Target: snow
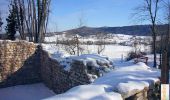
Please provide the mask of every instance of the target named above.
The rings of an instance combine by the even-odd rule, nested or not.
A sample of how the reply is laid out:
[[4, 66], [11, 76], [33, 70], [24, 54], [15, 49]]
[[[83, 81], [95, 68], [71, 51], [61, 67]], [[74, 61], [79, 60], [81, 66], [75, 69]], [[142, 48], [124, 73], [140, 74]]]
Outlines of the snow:
[[52, 58], [56, 59], [64, 57], [71, 56], [62, 50], [58, 48], [60, 47], [58, 47], [54, 44], [42, 44], [43, 49], [49, 53]]
[[42, 100], [42, 99], [50, 97], [56, 95], [55, 93], [54, 93], [46, 87], [45, 88], [44, 84], [40, 83], [38, 84], [26, 85], [22, 85], [11, 87], [0, 89], [0, 100]]
[[149, 87], [149, 84], [147, 82], [143, 81], [139, 82], [135, 81], [129, 81], [125, 83], [119, 83], [117, 87], [117, 91], [125, 97], [127, 97], [137, 93], [138, 91], [139, 93], [141, 89], [142, 91], [145, 87]]
[[[121, 58], [123, 54], [124, 57], [126, 57], [129, 52], [133, 50], [133, 48], [129, 46], [114, 45], [106, 45], [105, 48], [105, 50], [100, 54], [106, 56], [110, 58]], [[97, 45], [91, 45], [87, 47], [90, 52], [91, 50], [91, 53], [97, 53]]]
[[[132, 46], [135, 39], [141, 40], [139, 41], [141, 42], [150, 43], [149, 39], [151, 39], [151, 37], [147, 36], [136, 36], [130, 35], [118, 34], [114, 34], [110, 33], [112, 34], [105, 35], [109, 38], [105, 39], [105, 42], [109, 42], [113, 43], [116, 42], [116, 44], [114, 45], [107, 45], [105, 46], [105, 50], [100, 54], [103, 55], [104, 55], [108, 57], [115, 58], [115, 57], [117, 58], [121, 58], [122, 56], [126, 57], [129, 52], [134, 50], [134, 48]], [[71, 37], [67, 38], [65, 34], [61, 34], [59, 35], [55, 35], [50, 37], [46, 37], [45, 40], [47, 42], [51, 42], [56, 43], [56, 40], [67, 40], [71, 39]], [[86, 49], [83, 52], [83, 54], [92, 54], [97, 53], [97, 50], [98, 46], [96, 45], [82, 45], [80, 46], [84, 48], [82, 49]], [[87, 37], [80, 37], [79, 40], [81, 42], [85, 42], [89, 41], [94, 42], [98, 41], [97, 37], [94, 35]], [[70, 55], [65, 51], [63, 46], [61, 44], [59, 45], [52, 45], [52, 47], [57, 48], [55, 49], [59, 52], [63, 52], [61, 53], [68, 56]], [[146, 46], [143, 44], [139, 45], [138, 44], [138, 48], [142, 50], [141, 51], [149, 52], [150, 48], [150, 45]], [[125, 43], [125, 45], [121, 46], [123, 45], [117, 45], [122, 43]], [[128, 46], [125, 46], [126, 45]]]
[[159, 81], [158, 77], [160, 76], [160, 71], [152, 69], [151, 69], [143, 63], [141, 62], [139, 63], [134, 65], [122, 67], [119, 68], [117, 65], [117, 68], [115, 70], [105, 75], [104, 76], [97, 79], [91, 84], [98, 84], [96, 85], [103, 84], [110, 86], [106, 89], [110, 90], [113, 90], [121, 94], [126, 97], [130, 97], [129, 96], [134, 94], [142, 90], [150, 85], [155, 83], [155, 82]]
[[82, 54], [84, 55], [76, 56], [71, 56], [70, 59], [74, 60], [78, 60], [83, 61], [85, 65], [89, 62], [93, 62], [93, 65], [96, 66], [97, 64], [97, 62], [101, 64], [109, 64], [112, 62], [108, 60], [110, 59], [109, 58], [95, 54]]
[[67, 91], [66, 93], [58, 95], [45, 99], [46, 100], [56, 100], [57, 98], [63, 100], [123, 100], [122, 95], [124, 98], [135, 94], [141, 91], [146, 87], [160, 80], [157, 78], [160, 76], [160, 72], [158, 70], [154, 69], [152, 69], [143, 63], [141, 62], [137, 64], [134, 65], [132, 62], [128, 62], [129, 64], [129, 66], [122, 66], [120, 67], [118, 66], [117, 65], [115, 70], [110, 72], [102, 77], [100, 77], [93, 82], [92, 84], [86, 85], [81, 85], [73, 88]]
[[[124, 46], [116, 44], [117, 45], [105, 45], [105, 49], [104, 50], [100, 55], [108, 57], [114, 59], [119, 59], [119, 60], [123, 57], [124, 60], [127, 56], [129, 52], [134, 51], [134, 48], [130, 46]], [[49, 52], [50, 55], [51, 53], [52, 58], [56, 59], [60, 57], [67, 57], [72, 56], [66, 52], [63, 46], [64, 45], [58, 44], [59, 45], [53, 44], [44, 44], [42, 45], [44, 49], [45, 50]], [[97, 54], [97, 50], [98, 46], [96, 45], [81, 45], [81, 47], [83, 47], [85, 49], [83, 53], [81, 54]], [[147, 46], [141, 45], [141, 51], [149, 52], [150, 48], [150, 46]]]
[[113, 92], [111, 92], [107, 93], [105, 89], [108, 86], [102, 85], [80, 85], [82, 86], [78, 86], [73, 88], [66, 92], [67, 93], [62, 94], [52, 97], [45, 99], [46, 100], [57, 100], [55, 99], [64, 100], [123, 100], [120, 94]]
[[[149, 59], [149, 64], [147, 65], [144, 63], [140, 62], [136, 64], [135, 65], [133, 60], [126, 62], [124, 60], [129, 52], [134, 50], [134, 48], [130, 46], [112, 45], [106, 45], [106, 47], [104, 51], [100, 54], [100, 56], [95, 54], [96, 52], [97, 45], [90, 45], [88, 46], [84, 45], [88, 51], [91, 51], [91, 54], [84, 54], [78, 57], [76, 56], [70, 56], [65, 57], [63, 61], [63, 66], [65, 63], [65, 68], [66, 70], [70, 70], [69, 63], [71, 63], [73, 59], [74, 60], [79, 60], [84, 61], [85, 64], [89, 63], [87, 62], [92, 62], [92, 65], [98, 67], [97, 63], [95, 62], [99, 61], [101, 63], [108, 63], [112, 62], [115, 70], [111, 70], [103, 76], [98, 78], [97, 77], [94, 79], [92, 84], [79, 86], [72, 89], [63, 94], [55, 96], [53, 96], [57, 98], [59, 97], [63, 100], [68, 100], [72, 99], [74, 100], [85, 99], [91, 100], [91, 98], [95, 98], [99, 95], [103, 97], [103, 95], [115, 94], [115, 93], [120, 95], [124, 97], [128, 97], [135, 94], [140, 91], [152, 84], [160, 80], [157, 78], [160, 77], [160, 70], [156, 69], [154, 69], [151, 67], [153, 63], [153, 55], [146, 55]], [[118, 38], [119, 43], [122, 42], [126, 42], [131, 44], [132, 43], [128, 40], [131, 38], [131, 39], [134, 37], [130, 36], [118, 35], [113, 38]], [[151, 46], [145, 47], [143, 46], [145, 45], [141, 45], [141, 51], [149, 51], [150, 47]], [[107, 97], [110, 98], [105, 100], [116, 100], [113, 98], [111, 98]], [[105, 91], [98, 90], [96, 89], [100, 89], [100, 88]], [[96, 76], [89, 75], [89, 76], [94, 77]], [[90, 96], [85, 96], [88, 94]], [[147, 38], [145, 37], [140, 37], [143, 38]], [[100, 91], [101, 92], [103, 93], [101, 95]], [[48, 100], [53, 100], [53, 98], [51, 99]], [[92, 91], [95, 90], [97, 91]], [[71, 93], [69, 92], [72, 91]]]
[[[153, 67], [154, 63], [152, 62], [154, 62], [154, 58], [153, 54], [149, 54], [145, 56], [148, 57], [148, 66]], [[157, 63], [157, 67], [155, 68], [159, 68], [160, 62], [160, 58], [159, 60], [160, 56], [159, 54], [156, 55]]]
[[144, 70], [148, 70], [151, 68], [145, 64], [146, 63], [140, 62], [136, 64], [135, 64], [132, 62], [128, 63], [132, 65], [129, 66], [127, 65], [123, 67], [121, 67], [117, 66], [118, 70], [117, 68], [117, 71], [137, 71]]
[[[107, 45], [106, 44], [105, 49], [100, 55], [106, 56], [110, 58], [121, 58], [123, 54], [124, 57], [126, 57], [129, 52], [133, 50], [133, 48], [129, 46], [113, 45]], [[68, 57], [71, 55], [69, 54], [65, 51], [63, 46], [60, 44], [61, 45], [49, 44], [42, 44], [44, 50], [49, 51], [47, 52], [51, 54], [53, 58], [62, 57]], [[98, 46], [96, 45], [82, 45], [80, 46], [85, 48], [85, 49], [83, 53], [84, 54], [97, 54], [97, 50]], [[61, 55], [58, 55], [59, 54]]]
[[[95, 54], [82, 54], [84, 55], [77, 56], [73, 56], [62, 58], [59, 59], [61, 60], [58, 60], [61, 66], [63, 66], [63, 68], [64, 70], [69, 72], [71, 70], [71, 66], [74, 60], [75, 61], [82, 61], [85, 66], [89, 66], [92, 67], [93, 70], [95, 70], [99, 71], [100, 74], [99, 75], [101, 76], [111, 71], [111, 69], [112, 71], [114, 67], [111, 60], [108, 59], [110, 58], [103, 56], [102, 56]], [[99, 77], [96, 75], [95, 75], [88, 73], [88, 75], [90, 79], [91, 83], [92, 82]], [[58, 59], [57, 57], [56, 59]]]
[[[62, 94], [56, 95], [42, 84], [25, 85], [21, 86], [10, 87], [2, 89], [0, 89], [0, 100], [123, 100], [122, 96], [124, 97], [128, 97], [135, 94], [151, 84], [153, 84], [158, 81], [159, 81], [158, 77], [160, 76], [160, 71], [156, 69], [153, 69], [141, 62], [136, 64], [133, 64], [133, 62], [118, 62], [117, 60], [117, 65], [115, 69], [112, 71], [97, 79], [91, 84], [87, 85], [83, 85], [77, 86], [73, 88]], [[122, 63], [127, 63], [125, 64]], [[127, 64], [128, 66], [125, 65]]]
[[[73, 88], [62, 94], [56, 95], [51, 91], [46, 88], [43, 84], [39, 84], [19, 86], [12, 87], [1, 89], [0, 90], [0, 100], [123, 100], [122, 96], [124, 97], [128, 97], [135, 94], [140, 91], [152, 84], [160, 80], [157, 78], [160, 77], [160, 71], [161, 70], [152, 68], [153, 62], [153, 55], [147, 55], [148, 59], [149, 58], [147, 66], [145, 63], [140, 62], [136, 64], [135, 65], [133, 60], [126, 62], [125, 63], [124, 59], [130, 51], [134, 50], [134, 48], [130, 46], [126, 46], [116, 45], [106, 45], [106, 49], [99, 55], [96, 54], [97, 49], [97, 45], [81, 45], [87, 49], [88, 50], [81, 55], [79, 57], [74, 55], [72, 56], [67, 53], [62, 47], [62, 45], [48, 44], [43, 44], [43, 49], [47, 51], [51, 57], [52, 58], [58, 60], [65, 70], [68, 71], [71, 69], [70, 64], [71, 64], [73, 60], [78, 60], [83, 61], [85, 65], [90, 64], [94, 66], [94, 68], [106, 67], [101, 65], [108, 65], [112, 68], [113, 68], [114, 65], [114, 69], [110, 69], [104, 74], [104, 76], [98, 78], [97, 76], [90, 74], [88, 74], [88, 76], [93, 78], [92, 83], [88, 85], [83, 85], [77, 86]], [[107, 40], [112, 42], [115, 41], [119, 43], [126, 42], [130, 45], [131, 45], [130, 39], [131, 40], [132, 38], [133, 41], [133, 36], [117, 34]], [[46, 41], [51, 42], [57, 41], [56, 40], [56, 38], [59, 39], [65, 39], [65, 35], [64, 35], [60, 38], [60, 35], [58, 35], [54, 37], [50, 37], [46, 38]], [[92, 38], [89, 38], [85, 39], [81, 39], [81, 41], [96, 41], [96, 39]], [[149, 50], [149, 45], [146, 49], [142, 44], [141, 49], [142, 51], [146, 51]], [[139, 37], [143, 39], [147, 37]], [[138, 35], [137, 38], [139, 38]]]
[[[110, 61], [108, 57], [97, 55], [99, 54], [83, 54], [79, 56], [71, 56], [65, 55], [62, 53], [60, 52], [62, 51], [59, 52], [56, 46], [52, 45], [46, 45], [44, 44], [42, 45], [44, 50], [48, 52], [51, 56], [51, 58], [56, 59], [61, 65], [62, 66], [63, 66], [66, 71], [70, 71], [72, 62], [75, 60], [83, 61], [84, 65], [90, 64], [90, 66], [92, 66], [96, 68], [102, 68], [100, 67], [104, 68], [108, 67], [109, 68], [113, 68], [112, 62], [111, 59]], [[105, 65], [106, 66], [101, 66], [101, 65]]]

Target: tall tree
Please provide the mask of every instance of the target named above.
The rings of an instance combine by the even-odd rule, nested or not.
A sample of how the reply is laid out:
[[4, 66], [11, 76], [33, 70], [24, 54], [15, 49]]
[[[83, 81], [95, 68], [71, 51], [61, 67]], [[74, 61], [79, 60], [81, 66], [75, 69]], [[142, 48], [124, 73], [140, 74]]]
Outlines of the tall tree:
[[19, 32], [22, 39], [26, 39], [27, 35], [29, 37], [29, 41], [35, 42], [38, 43], [43, 42], [44, 40], [48, 24], [49, 12], [51, 0], [11, 0], [14, 2], [15, 6], [17, 9], [17, 23], [19, 27]]
[[165, 13], [166, 17], [165, 15], [166, 19], [165, 17], [166, 20], [165, 23], [167, 27], [166, 27], [165, 31], [166, 29], [165, 35], [164, 33], [161, 37], [161, 51], [162, 55], [160, 60], [161, 62], [161, 82], [164, 84], [168, 84], [169, 82], [169, 76], [170, 62], [169, 64], [170, 58], [170, 1], [168, 0], [167, 1], [163, 1], [164, 6], [166, 10]]
[[5, 31], [6, 29], [7, 39], [14, 40], [15, 40], [15, 36], [17, 29], [17, 21], [16, 12], [17, 10], [12, 2], [11, 3], [9, 9], [9, 14], [7, 20], [6, 18], [7, 24], [6, 28]]
[[144, 0], [145, 2], [145, 7], [147, 8], [145, 8], [148, 13], [148, 14], [150, 18], [151, 26], [152, 35], [153, 43], [153, 49], [154, 59], [154, 63], [153, 67], [157, 68], [156, 67], [157, 63], [156, 58], [156, 38], [157, 34], [156, 27], [156, 23], [158, 11], [158, 5], [160, 0]]
[[16, 15], [17, 19], [18, 31], [20, 34], [21, 39], [26, 40], [25, 28], [24, 19], [24, 10], [23, 5], [21, 1], [22, 0], [13, 0], [14, 5], [16, 9]]
[[140, 21], [149, 20], [151, 24], [150, 30], [151, 28], [153, 42], [152, 45], [152, 49], [154, 56], [154, 63], [153, 67], [156, 67], [157, 66], [156, 51], [156, 38], [158, 34], [157, 29], [157, 24], [158, 14], [158, 10], [160, 2], [160, 0], [144, 0], [144, 5], [141, 6], [136, 8], [135, 10], [137, 10], [137, 13], [135, 13], [135, 17], [137, 15], [138, 18], [136, 18], [142, 20]]
[[152, 25], [151, 26], [152, 34], [153, 42], [153, 46], [154, 60], [154, 66], [152, 67], [156, 67], [157, 63], [156, 58], [156, 38], [157, 34], [156, 27], [156, 21], [158, 10], [158, 6], [159, 0], [145, 0], [145, 1], [147, 5], [147, 9], [149, 13], [150, 18]]
[[165, 49], [168, 51], [170, 51], [170, 1], [168, 0], [166, 3], [165, 1], [166, 13], [167, 11], [166, 18], [167, 30], [165, 35], [166, 37], [165, 41], [166, 45], [165, 43]]

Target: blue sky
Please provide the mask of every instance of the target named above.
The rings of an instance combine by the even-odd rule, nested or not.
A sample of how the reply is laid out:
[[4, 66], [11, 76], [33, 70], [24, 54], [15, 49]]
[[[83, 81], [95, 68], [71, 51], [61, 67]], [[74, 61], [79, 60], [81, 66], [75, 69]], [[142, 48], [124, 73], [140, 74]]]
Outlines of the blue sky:
[[[113, 27], [114, 26], [125, 26], [137, 24], [142, 24], [140, 23], [136, 23], [131, 17], [131, 16], [134, 11], [133, 9], [143, 3], [143, 0], [52, 0], [51, 5], [51, 10], [49, 22], [49, 26], [48, 30], [53, 31], [62, 31], [74, 28], [77, 28], [79, 23], [79, 20], [81, 17], [84, 23], [84, 26], [96, 27], [109, 26]], [[7, 9], [8, 4], [6, 0], [0, 0], [0, 10], [2, 10], [6, 9], [5, 13], [4, 11], [3, 13], [4, 15], [4, 19], [7, 14]], [[144, 24], [148, 24], [147, 21], [146, 23], [142, 23]]]
[[85, 26], [97, 27], [106, 26], [124, 26], [136, 24], [137, 23], [133, 23], [133, 21], [131, 17], [134, 8], [142, 3], [142, 0], [54, 0], [52, 1], [51, 10], [51, 14], [50, 19], [51, 25], [50, 23], [50, 28], [53, 28], [59, 30], [59, 31], [78, 27], [80, 17], [81, 19], [82, 17]]

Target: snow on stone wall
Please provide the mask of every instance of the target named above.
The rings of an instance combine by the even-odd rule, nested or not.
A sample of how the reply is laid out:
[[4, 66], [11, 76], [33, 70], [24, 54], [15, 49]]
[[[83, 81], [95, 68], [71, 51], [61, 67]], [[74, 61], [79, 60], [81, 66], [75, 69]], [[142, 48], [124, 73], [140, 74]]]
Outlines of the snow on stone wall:
[[[75, 86], [87, 84], [91, 83], [96, 79], [104, 74], [108, 72], [114, 68], [112, 63], [107, 57], [103, 57], [98, 55], [93, 54], [89, 54], [78, 56], [72, 56], [64, 58], [56, 56], [54, 55], [56, 54], [51, 54], [44, 50], [42, 50], [41, 59], [42, 65], [41, 70], [42, 78], [44, 82], [46, 85], [57, 93], [62, 93]], [[56, 55], [58, 55], [57, 53]]]
[[41, 74], [43, 82], [51, 89], [56, 93], [59, 94], [59, 93], [63, 93], [73, 87], [76, 86], [84, 84], [89, 84], [90, 82], [90, 78], [88, 77], [88, 73], [86, 72], [86, 68], [82, 62], [76, 61], [73, 63], [72, 64], [73, 68], [69, 70], [71, 71], [66, 71], [62, 65], [56, 60], [49, 57], [49, 55], [46, 51], [42, 51], [42, 55], [41, 60], [42, 64], [41, 69]]

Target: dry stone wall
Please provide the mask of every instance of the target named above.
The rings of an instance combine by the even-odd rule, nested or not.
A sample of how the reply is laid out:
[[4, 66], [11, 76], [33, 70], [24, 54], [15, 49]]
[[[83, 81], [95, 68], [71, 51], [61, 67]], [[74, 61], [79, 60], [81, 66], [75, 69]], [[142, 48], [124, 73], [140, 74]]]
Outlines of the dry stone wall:
[[72, 68], [69, 72], [64, 70], [63, 66], [59, 64], [57, 60], [51, 58], [49, 54], [46, 51], [42, 50], [42, 47], [29, 42], [23, 41], [16, 41], [0, 40], [0, 88], [1, 88], [18, 85], [29, 84], [30, 84], [42, 81], [51, 89], [57, 94], [62, 93], [75, 86], [90, 83], [90, 79], [87, 75], [86, 66], [84, 66], [82, 62], [76, 61], [72, 64]]
[[86, 72], [85, 67], [82, 62], [76, 61], [72, 64], [72, 68], [69, 72], [65, 70], [64, 71], [64, 67], [60, 65], [58, 61], [50, 57], [50, 56], [47, 52], [42, 50], [41, 53], [41, 74], [43, 82], [47, 85], [46, 86], [53, 90], [54, 92], [58, 94], [66, 92], [69, 89], [75, 86], [86, 84], [88, 84], [90, 83], [90, 79], [88, 77]]
[[16, 85], [32, 83], [39, 82], [41, 79], [39, 73], [40, 62], [39, 61], [39, 56], [38, 54], [36, 45], [32, 43], [24, 41], [14, 41], [4, 40], [0, 40], [0, 87], [4, 87]]
[[69, 83], [70, 85], [70, 81], [68, 77], [69, 77], [69, 73], [63, 70], [63, 69], [57, 61], [49, 57], [49, 55], [46, 51], [42, 51], [41, 54], [41, 74], [43, 82], [47, 85], [46, 86], [53, 90], [56, 93], [60, 93], [64, 92], [70, 88]]

